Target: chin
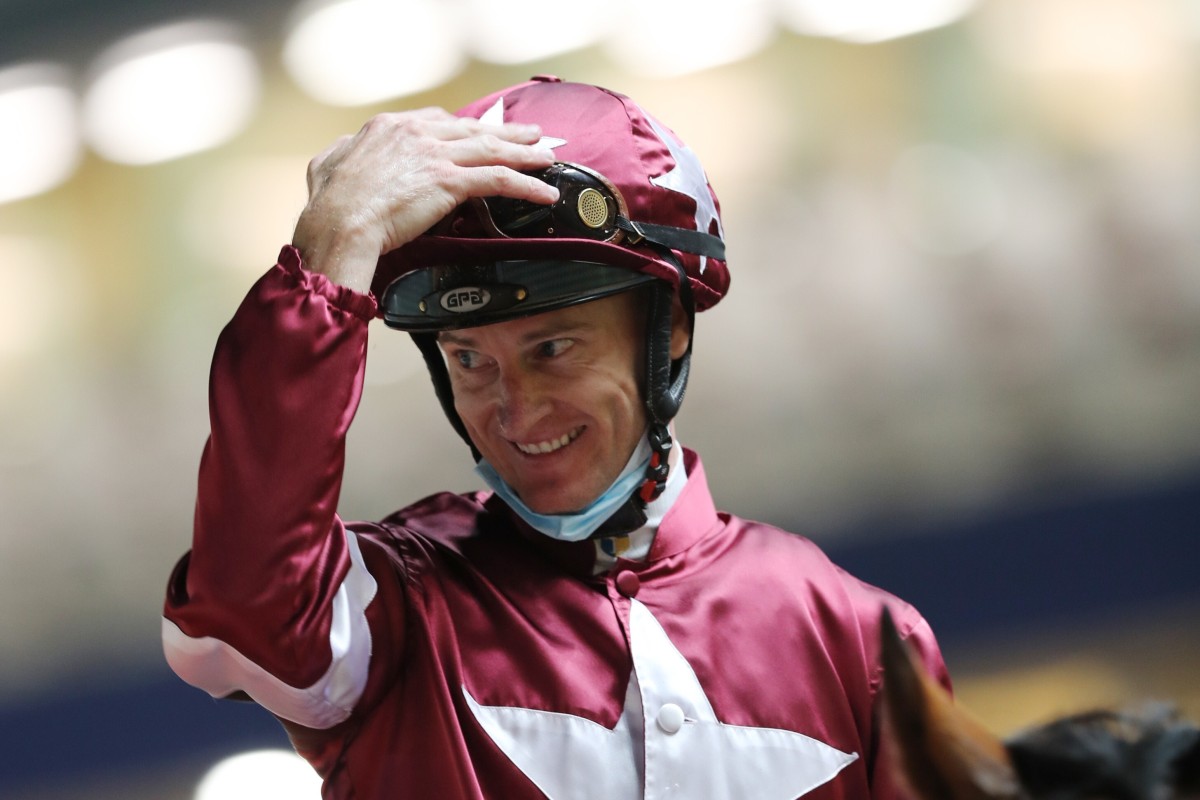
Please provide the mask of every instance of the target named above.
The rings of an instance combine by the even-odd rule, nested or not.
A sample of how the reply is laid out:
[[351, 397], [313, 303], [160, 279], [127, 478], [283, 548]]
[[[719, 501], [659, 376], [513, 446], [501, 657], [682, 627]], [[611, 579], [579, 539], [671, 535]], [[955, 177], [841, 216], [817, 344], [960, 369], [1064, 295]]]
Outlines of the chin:
[[559, 492], [545, 492], [536, 494], [527, 498], [525, 495], [518, 493], [527, 506], [536, 513], [546, 515], [560, 515], [576, 513], [584, 509], [599, 496], [598, 492], [581, 499], [579, 493]]
[[561, 501], [553, 502], [532, 502], [525, 501], [527, 506], [536, 513], [544, 515], [564, 515], [576, 513], [586, 507], [587, 503], [581, 504], [574, 504]]

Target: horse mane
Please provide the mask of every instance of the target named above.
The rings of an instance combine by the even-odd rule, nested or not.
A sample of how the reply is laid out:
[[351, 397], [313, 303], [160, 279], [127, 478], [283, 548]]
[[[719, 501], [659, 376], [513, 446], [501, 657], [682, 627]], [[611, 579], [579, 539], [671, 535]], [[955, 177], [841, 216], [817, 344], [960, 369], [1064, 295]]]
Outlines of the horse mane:
[[1177, 710], [1165, 704], [1152, 704], [1139, 709], [1121, 711], [1097, 710], [1065, 717], [1017, 735], [1005, 742], [1006, 749], [1023, 786], [1032, 797], [1095, 797], [1135, 800], [1179, 796], [1166, 793], [1166, 787], [1191, 785], [1198, 792], [1196, 772], [1200, 763], [1200, 729], [1181, 718]]
[[946, 691], [929, 676], [899, 634], [885, 608], [881, 621], [885, 735], [900, 779], [918, 800], [1200, 800], [1200, 729], [1166, 704], [1153, 704], [1127, 711], [1100, 710], [1067, 716], [1001, 741], [954, 702]]

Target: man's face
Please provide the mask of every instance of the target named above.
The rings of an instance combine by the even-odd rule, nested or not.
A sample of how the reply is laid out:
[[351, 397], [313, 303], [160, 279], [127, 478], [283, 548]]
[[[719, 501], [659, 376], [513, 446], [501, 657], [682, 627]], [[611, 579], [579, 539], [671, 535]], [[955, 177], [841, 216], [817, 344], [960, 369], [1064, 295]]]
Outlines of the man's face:
[[645, 324], [643, 306], [638, 292], [626, 292], [610, 297], [522, 319], [439, 334], [439, 342], [446, 355], [457, 411], [477, 449], [535, 513], [570, 513], [586, 507], [614, 482], [644, 434], [647, 421], [637, 377], [642, 371]]

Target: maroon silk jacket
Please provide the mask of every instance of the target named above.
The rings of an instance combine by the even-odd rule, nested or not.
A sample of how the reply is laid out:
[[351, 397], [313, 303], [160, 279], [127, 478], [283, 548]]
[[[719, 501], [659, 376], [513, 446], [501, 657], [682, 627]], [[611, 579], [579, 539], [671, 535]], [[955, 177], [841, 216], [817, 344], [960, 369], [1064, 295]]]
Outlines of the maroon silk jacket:
[[490, 493], [434, 495], [376, 523], [344, 523], [336, 514], [347, 431], [359, 401], [373, 301], [303, 270], [295, 250], [285, 247], [278, 265], [256, 284], [218, 342], [210, 380], [212, 431], [201, 462], [193, 550], [180, 561], [168, 585], [162, 633], [168, 660], [182, 678], [218, 697], [246, 693], [281, 719], [297, 748], [323, 776], [325, 798], [689, 798], [806, 798], [821, 800], [901, 797], [885, 766], [878, 719], [878, 620], [884, 604], [933, 673], [949, 684], [931, 629], [912, 607], [844, 573], [803, 537], [715, 511], [699, 457], [686, 452], [687, 485], [659, 527], [648, 557], [593, 576], [593, 543], [560, 543], [532, 531]]

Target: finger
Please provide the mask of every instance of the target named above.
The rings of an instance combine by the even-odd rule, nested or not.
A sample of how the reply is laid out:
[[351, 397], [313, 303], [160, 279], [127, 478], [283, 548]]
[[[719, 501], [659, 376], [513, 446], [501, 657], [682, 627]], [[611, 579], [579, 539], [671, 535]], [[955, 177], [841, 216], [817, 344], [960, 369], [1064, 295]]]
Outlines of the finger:
[[364, 123], [363, 130], [378, 127], [406, 129], [415, 123], [428, 125], [447, 124], [452, 124], [461, 119], [443, 108], [432, 106], [402, 111], [382, 112], [373, 116]]
[[448, 120], [459, 119], [459, 117], [444, 108], [436, 106], [429, 106], [401, 112], [393, 112], [401, 116], [405, 115], [429, 119], [439, 119]]
[[559, 194], [556, 188], [537, 178], [503, 166], [483, 166], [463, 169], [465, 197], [502, 196], [544, 204], [550, 204], [558, 199]]
[[496, 135], [507, 140], [534, 142], [541, 136], [540, 125], [511, 122], [497, 124], [487, 123], [472, 117], [460, 117], [440, 107], [426, 107], [418, 109], [395, 112], [382, 112], [371, 118], [363, 128], [376, 125], [406, 129], [413, 123], [422, 123], [424, 131], [433, 137], [449, 140], [485, 134]]
[[536, 143], [542, 135], [540, 126], [535, 124], [515, 123], [492, 124], [468, 117], [452, 117], [448, 119], [430, 119], [430, 134], [447, 141], [451, 140], [490, 135], [505, 141], [526, 144]]
[[532, 143], [524, 143], [508, 141], [491, 134], [484, 134], [448, 142], [445, 146], [445, 156], [458, 165], [466, 167], [485, 166], [507, 166], [517, 170], [532, 170], [546, 167], [555, 162], [555, 155], [552, 149]]

